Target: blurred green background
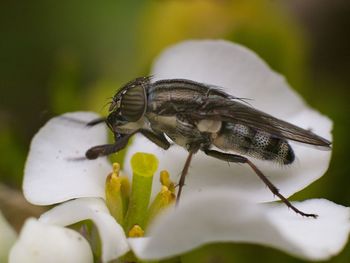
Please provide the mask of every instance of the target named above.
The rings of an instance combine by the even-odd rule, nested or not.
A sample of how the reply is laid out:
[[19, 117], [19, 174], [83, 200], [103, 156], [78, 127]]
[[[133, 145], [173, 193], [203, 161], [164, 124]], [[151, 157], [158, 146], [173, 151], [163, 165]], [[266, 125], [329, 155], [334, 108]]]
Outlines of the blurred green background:
[[[41, 211], [24, 203], [17, 191], [21, 186], [24, 163], [31, 138], [39, 128], [52, 116], [68, 111], [89, 110], [106, 113], [103, 107], [120, 85], [138, 76], [147, 75], [153, 58], [166, 46], [188, 38], [223, 38], [241, 43], [252, 49], [265, 59], [272, 68], [286, 76], [289, 82], [305, 99], [310, 105], [334, 120], [334, 147], [331, 165], [326, 175], [306, 189], [291, 198], [295, 200], [316, 197], [323, 197], [343, 205], [350, 206], [350, 165], [346, 153], [350, 150], [349, 130], [350, 108], [349, 104], [350, 62], [350, 2], [338, 0], [331, 1], [323, 0], [268, 0], [230, 1], [220, 0], [88, 1], [48, 1], [10, 1], [2, 0], [0, 7], [0, 209], [18, 230], [25, 217]], [[216, 244], [203, 247], [182, 257], [182, 262], [252, 262], [259, 258], [267, 262], [303, 262], [272, 249], [252, 245]], [[344, 251], [329, 262], [350, 262], [350, 244]]]

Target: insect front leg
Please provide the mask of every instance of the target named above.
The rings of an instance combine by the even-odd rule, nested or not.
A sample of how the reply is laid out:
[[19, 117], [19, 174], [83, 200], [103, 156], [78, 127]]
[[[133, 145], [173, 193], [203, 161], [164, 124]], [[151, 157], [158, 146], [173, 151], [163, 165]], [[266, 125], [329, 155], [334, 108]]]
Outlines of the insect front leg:
[[94, 119], [86, 124], [86, 126], [90, 126], [88, 127], [94, 126], [98, 124], [106, 122], [106, 118], [96, 118], [98, 119]]
[[[166, 150], [170, 147], [170, 143], [167, 140], [164, 135], [160, 134], [153, 133], [152, 131], [142, 129], [126, 135], [115, 134], [115, 143], [113, 144], [108, 144], [95, 146], [86, 151], [85, 155], [87, 159], [91, 159], [89, 160], [95, 159], [101, 156], [105, 156], [110, 154], [115, 153], [125, 148], [126, 147], [129, 140], [134, 134], [139, 132], [142, 134], [151, 141], [160, 147]], [[99, 122], [98, 118], [95, 122]], [[96, 124], [91, 124], [94, 125]]]
[[152, 142], [158, 146], [165, 150], [170, 149], [168, 148], [172, 145], [170, 143], [162, 133], [155, 133], [149, 130], [143, 129], [142, 130], [141, 128], [140, 133]]
[[204, 151], [207, 155], [224, 161], [236, 163], [245, 163], [249, 165], [258, 176], [261, 179], [274, 195], [278, 196], [283, 203], [288, 207], [297, 213], [303, 216], [317, 218], [317, 214], [311, 214], [305, 213], [301, 211], [291, 204], [279, 191], [267, 177], [248, 159], [242, 156], [238, 155], [225, 153], [213, 150], [205, 149]]
[[85, 156], [87, 159], [92, 160], [97, 158], [101, 156], [105, 156], [110, 154], [115, 153], [125, 148], [130, 138], [133, 134], [129, 134], [127, 135], [121, 136], [116, 140], [114, 144], [108, 144], [95, 146], [86, 151]]

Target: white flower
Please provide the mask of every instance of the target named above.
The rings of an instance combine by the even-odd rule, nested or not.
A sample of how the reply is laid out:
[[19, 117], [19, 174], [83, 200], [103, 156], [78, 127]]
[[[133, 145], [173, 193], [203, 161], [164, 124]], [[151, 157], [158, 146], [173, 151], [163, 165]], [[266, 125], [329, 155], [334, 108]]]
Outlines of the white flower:
[[9, 251], [16, 239], [16, 233], [15, 231], [7, 221], [4, 217], [0, 210], [0, 262], [7, 262], [8, 254]]
[[112, 167], [105, 157], [93, 161], [83, 160], [76, 160], [82, 157], [87, 149], [94, 145], [102, 144], [107, 141], [107, 131], [105, 127], [99, 126], [88, 128], [74, 120], [87, 122], [98, 117], [95, 113], [80, 112], [80, 113], [68, 114], [51, 119], [35, 136], [32, 141], [30, 151], [26, 162], [23, 186], [24, 195], [29, 202], [39, 205], [46, 205], [58, 203], [76, 198], [79, 198], [57, 206], [41, 216], [40, 221], [42, 222], [66, 226], [88, 219], [92, 220], [98, 229], [102, 243], [102, 260], [106, 262], [119, 257], [129, 250], [125, 235], [121, 227], [110, 214], [102, 198], [105, 198], [105, 186], [106, 176], [112, 171]]
[[85, 112], [65, 115], [51, 120], [43, 127], [39, 131], [33, 138], [26, 163], [23, 182], [23, 188], [24, 194], [27, 200], [34, 204], [41, 205], [47, 205], [61, 202], [75, 198], [86, 197], [104, 197], [104, 190], [105, 178], [112, 169], [110, 164], [105, 157], [92, 161], [75, 161], [75, 159], [85, 156], [85, 151], [92, 146], [102, 144], [107, 141], [107, 130], [102, 126], [97, 126], [90, 128], [85, 127], [81, 123], [77, 123], [69, 117], [87, 122], [99, 116], [95, 114]]
[[[317, 219], [302, 217], [287, 209], [285, 205], [273, 203], [263, 204], [259, 203], [275, 200], [270, 192], [249, 168], [243, 165], [226, 164], [201, 154], [195, 155], [186, 183], [180, 206], [159, 216], [149, 230], [146, 238], [131, 238], [127, 239], [121, 228], [109, 213], [103, 201], [106, 176], [112, 169], [106, 158], [100, 158], [96, 160], [78, 160], [90, 147], [107, 143], [106, 129], [103, 125], [87, 128], [72, 119], [87, 122], [97, 117], [93, 113], [69, 113], [51, 120], [34, 136], [26, 165], [23, 188], [26, 198], [32, 203], [42, 205], [53, 204], [75, 199], [57, 206], [42, 216], [40, 221], [64, 226], [86, 219], [92, 219], [99, 231], [102, 241], [103, 260], [107, 261], [122, 255], [131, 247], [136, 255], [142, 259], [159, 259], [181, 254], [203, 244], [211, 242], [240, 242], [261, 244], [273, 247], [299, 257], [315, 260], [324, 260], [338, 253], [346, 243], [350, 229], [350, 209], [322, 199], [310, 200], [293, 204], [303, 211], [320, 215]], [[227, 92], [238, 97], [255, 99], [248, 102], [259, 109], [305, 128], [310, 128], [316, 133], [330, 140], [331, 121], [308, 107], [300, 97], [291, 90], [283, 78], [269, 69], [267, 65], [252, 52], [240, 46], [223, 41], [191, 41], [179, 44], [167, 50], [160, 56], [155, 64], [153, 72], [155, 79], [174, 78], [184, 78], [220, 86]], [[268, 162], [254, 161], [273, 182], [285, 196], [289, 196], [305, 187], [323, 175], [327, 168], [330, 158], [330, 152], [293, 144], [297, 158], [296, 163], [289, 167], [281, 167]], [[130, 175], [129, 157], [140, 150], [155, 153], [159, 159], [160, 169], [169, 170], [175, 182], [186, 157], [186, 151], [176, 146], [165, 152], [138, 135], [127, 154], [127, 170]], [[154, 193], [160, 191], [154, 182]]]
[[99, 198], [80, 198], [75, 200], [69, 201], [55, 207], [41, 216], [39, 221], [46, 223], [64, 226], [70, 225], [88, 219], [92, 220], [98, 230], [102, 244], [102, 260], [105, 262], [118, 258], [127, 252], [129, 248], [123, 229], [110, 214], [103, 200]]
[[59, 263], [63, 262], [68, 263], [93, 263], [93, 257], [88, 243], [80, 234], [73, 230], [43, 223], [33, 218], [29, 218], [25, 223], [18, 240], [12, 248], [9, 257], [9, 263], [21, 263], [25, 262], [32, 263], [47, 263], [45, 262]]
[[131, 246], [138, 257], [145, 259], [157, 259], [179, 254], [189, 251], [201, 245], [212, 242], [236, 242], [260, 244], [276, 248], [298, 257], [311, 260], [325, 260], [340, 252], [347, 240], [350, 228], [349, 218], [350, 214], [350, 209], [337, 205], [327, 200], [321, 199], [314, 199], [301, 202], [292, 202], [302, 210], [318, 214], [318, 219], [304, 218], [287, 209], [284, 204], [269, 203], [265, 205], [252, 203], [237, 196], [233, 192], [226, 191], [210, 191], [186, 198], [178, 209], [159, 218], [153, 225], [149, 232], [149, 238], [131, 239]]

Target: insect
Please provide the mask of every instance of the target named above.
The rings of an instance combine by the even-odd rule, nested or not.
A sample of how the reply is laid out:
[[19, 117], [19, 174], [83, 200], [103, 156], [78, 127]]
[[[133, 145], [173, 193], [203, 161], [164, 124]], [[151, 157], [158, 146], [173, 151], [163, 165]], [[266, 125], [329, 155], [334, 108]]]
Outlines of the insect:
[[[317, 218], [315, 214], [304, 213], [291, 204], [272, 183], [246, 156], [286, 165], [293, 163], [295, 156], [292, 148], [288, 142], [290, 140], [331, 149], [331, 142], [313, 133], [253, 108], [240, 99], [226, 93], [216, 86], [196, 82], [184, 79], [169, 79], [152, 82], [150, 77], [140, 77], [124, 85], [115, 95], [112, 100], [107, 118], [92, 121], [87, 125], [94, 125], [104, 121], [114, 134], [115, 140], [113, 144], [100, 145], [90, 148], [86, 153], [86, 158], [91, 159], [117, 152], [126, 147], [129, 139], [138, 132], [160, 147], [166, 150], [172, 145], [168, 138], [188, 151], [188, 156], [182, 171], [178, 186], [177, 202], [179, 201], [186, 177], [193, 155], [199, 151], [203, 151], [207, 155], [227, 162], [248, 164], [274, 195], [278, 196], [286, 205], [297, 213], [303, 216]], [[213, 145], [222, 151], [213, 150]]]

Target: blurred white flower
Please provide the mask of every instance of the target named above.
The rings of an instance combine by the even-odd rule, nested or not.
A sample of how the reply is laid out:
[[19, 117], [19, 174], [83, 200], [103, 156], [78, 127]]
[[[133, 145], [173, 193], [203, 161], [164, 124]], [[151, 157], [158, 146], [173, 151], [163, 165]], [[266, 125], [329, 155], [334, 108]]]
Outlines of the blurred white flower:
[[87, 219], [92, 220], [98, 231], [102, 245], [102, 261], [105, 262], [115, 259], [123, 255], [129, 251], [128, 243], [123, 229], [110, 214], [104, 202], [101, 198], [80, 198], [63, 203], [55, 207], [42, 215], [38, 220], [41, 222], [63, 226], [67, 226]]
[[15, 231], [7, 221], [3, 215], [0, 210], [0, 262], [7, 262], [9, 252], [11, 247], [15, 241], [17, 236]]
[[25, 222], [18, 240], [12, 248], [9, 257], [9, 263], [21, 263], [25, 262], [30, 263], [48, 263], [46, 262], [59, 263], [88, 263], [93, 262], [93, 257], [87, 241], [77, 232], [70, 229], [47, 224], [40, 222], [33, 218], [30, 218]]
[[183, 200], [179, 208], [158, 218], [149, 231], [149, 238], [136, 238], [129, 241], [135, 254], [143, 259], [159, 259], [187, 252], [204, 244], [216, 242], [235, 242], [259, 244], [276, 248], [300, 258], [311, 260], [325, 260], [339, 253], [347, 241], [350, 229], [350, 209], [323, 199], [313, 199], [302, 202], [294, 202], [292, 203], [302, 210], [320, 215], [317, 219], [301, 217], [290, 210], [283, 204], [272, 203], [266, 204], [257, 204], [239, 197], [229, 190], [219, 191], [211, 190], [204, 193], [194, 194]]
[[[42, 205], [54, 204], [73, 199], [54, 208], [42, 216], [40, 221], [60, 225], [69, 225], [85, 219], [92, 219], [99, 230], [102, 241], [103, 260], [106, 261], [122, 255], [131, 247], [136, 255], [142, 259], [161, 259], [180, 254], [206, 243], [213, 242], [242, 242], [260, 244], [273, 247], [299, 257], [315, 260], [324, 260], [339, 252], [345, 244], [350, 230], [350, 210], [323, 199], [311, 200], [294, 204], [303, 211], [320, 215], [317, 219], [304, 218], [287, 209], [286, 205], [273, 203], [265, 204], [260, 203], [275, 200], [271, 193], [248, 167], [236, 165], [227, 166], [224, 162], [212, 159], [199, 153], [194, 157], [180, 204], [177, 208], [159, 216], [146, 234], [147, 237], [127, 239], [120, 226], [109, 213], [103, 201], [106, 176], [112, 169], [106, 158], [100, 158], [96, 160], [72, 161], [83, 156], [90, 147], [107, 143], [106, 128], [102, 125], [89, 128], [71, 119], [87, 122], [97, 117], [93, 113], [80, 112], [67, 114], [52, 119], [39, 131], [33, 139], [26, 165], [23, 186], [24, 194], [31, 203]], [[310, 128], [317, 134], [331, 140], [331, 121], [308, 107], [296, 93], [291, 90], [283, 78], [271, 70], [263, 61], [250, 51], [238, 45], [223, 41], [189, 41], [169, 48], [156, 61], [153, 72], [155, 79], [176, 78], [184, 78], [220, 86], [234, 96], [255, 99], [249, 102], [255, 107], [306, 129]], [[294, 165], [285, 168], [261, 161], [255, 162], [285, 196], [289, 196], [305, 187], [322, 176], [328, 167], [331, 153], [298, 145], [292, 144], [298, 159]], [[130, 156], [139, 151], [145, 151], [155, 153], [159, 159], [160, 166], [159, 170], [169, 170], [175, 182], [186, 157], [186, 151], [176, 146], [165, 152], [143, 138], [138, 136], [128, 151], [126, 164], [128, 175], [132, 175], [129, 163]], [[159, 189], [155, 183], [153, 193], [158, 193]]]

